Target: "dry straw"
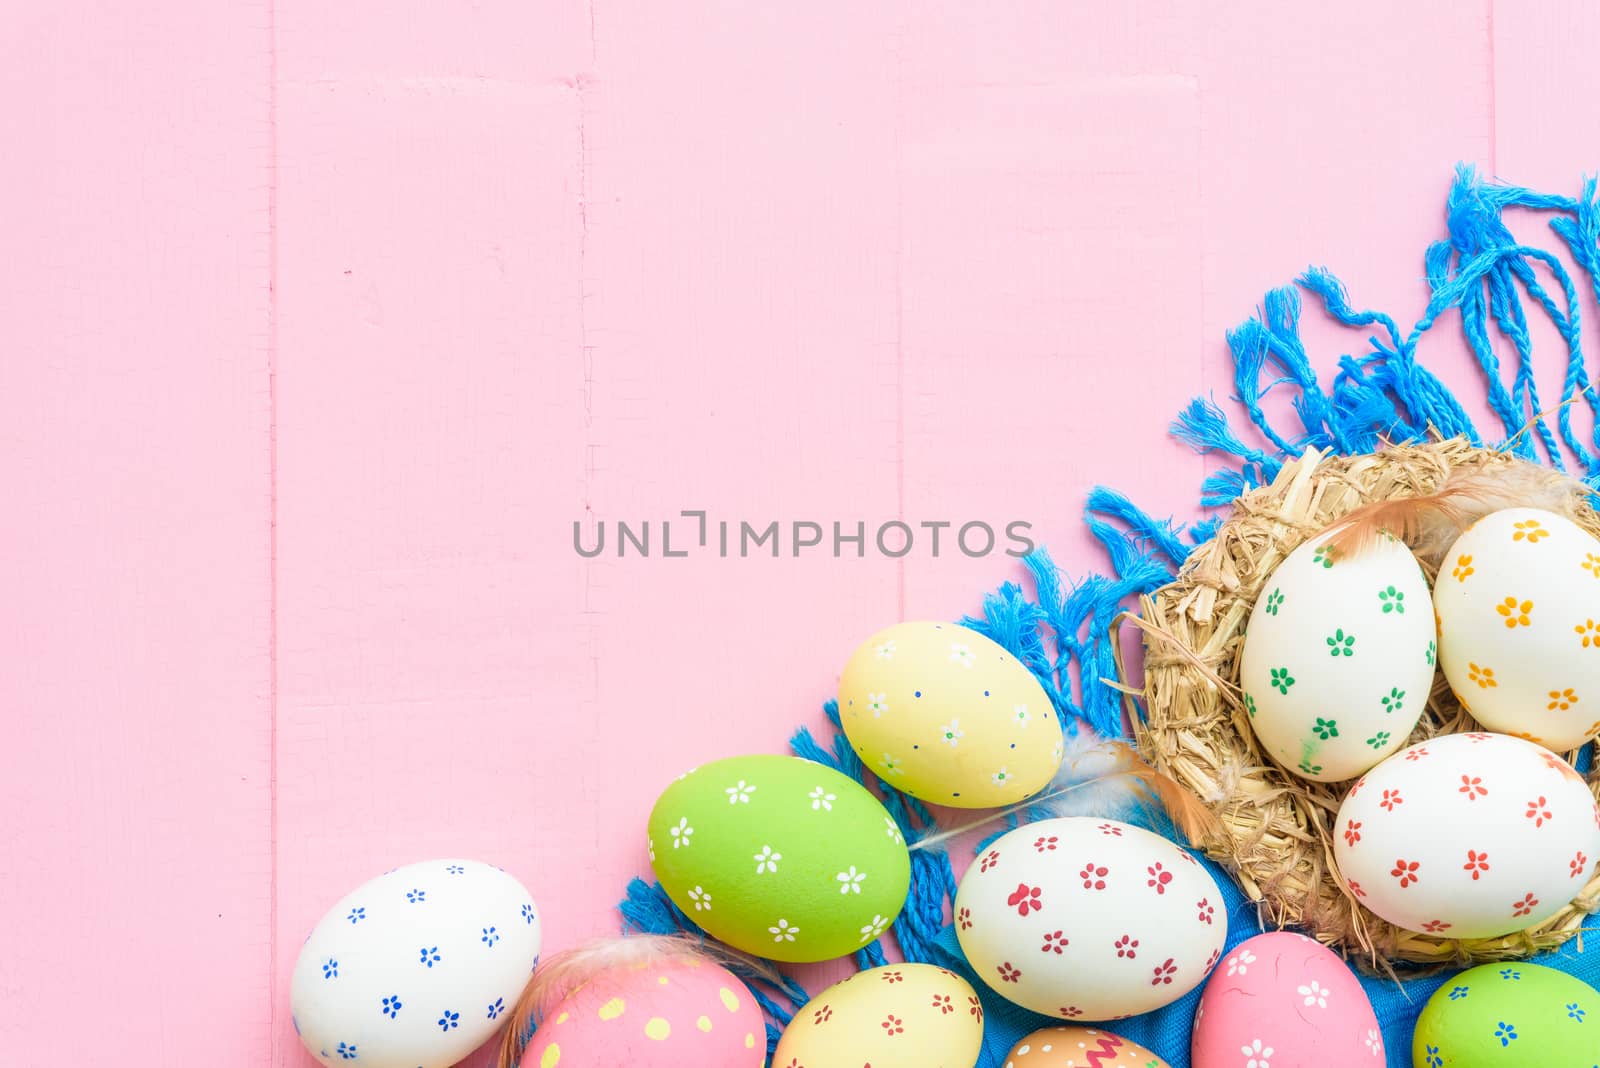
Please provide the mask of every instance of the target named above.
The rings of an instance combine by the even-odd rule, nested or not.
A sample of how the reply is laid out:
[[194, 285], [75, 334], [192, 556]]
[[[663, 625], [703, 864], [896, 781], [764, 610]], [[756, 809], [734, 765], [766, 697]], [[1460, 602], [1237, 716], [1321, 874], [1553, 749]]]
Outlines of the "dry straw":
[[[1271, 925], [1304, 928], [1372, 973], [1391, 973], [1391, 961], [1458, 965], [1518, 958], [1562, 944], [1579, 933], [1588, 915], [1600, 909], [1600, 875], [1566, 909], [1536, 928], [1494, 939], [1452, 940], [1399, 929], [1361, 907], [1338, 876], [1330, 831], [1348, 785], [1312, 783], [1288, 772], [1260, 749], [1250, 728], [1237, 683], [1244, 629], [1265, 580], [1299, 544], [1362, 505], [1375, 501], [1432, 494], [1454, 474], [1512, 470], [1526, 462], [1455, 439], [1351, 457], [1331, 457], [1313, 450], [1285, 466], [1272, 484], [1243, 494], [1213, 540], [1194, 550], [1173, 582], [1143, 599], [1137, 624], [1145, 635], [1144, 722], [1134, 717], [1137, 743], [1150, 762], [1207, 801], [1224, 830], [1202, 848], [1229, 871]], [[1439, 675], [1411, 742], [1442, 734], [1479, 729]], [[1568, 512], [1586, 529], [1600, 537], [1600, 515], [1574, 493]], [[1422, 559], [1431, 583], [1438, 560]]]

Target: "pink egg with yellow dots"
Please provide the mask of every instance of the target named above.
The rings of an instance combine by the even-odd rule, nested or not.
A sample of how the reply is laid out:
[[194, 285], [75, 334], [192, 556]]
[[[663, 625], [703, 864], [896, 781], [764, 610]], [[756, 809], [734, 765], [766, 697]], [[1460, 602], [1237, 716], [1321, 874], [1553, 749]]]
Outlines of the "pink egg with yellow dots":
[[671, 955], [605, 968], [589, 976], [547, 1010], [518, 1062], [519, 1068], [610, 1068], [619, 1064], [645, 1068], [693, 1065], [709, 1068], [761, 1068], [767, 1050], [764, 1018], [749, 989], [733, 973], [709, 959], [692, 955]]

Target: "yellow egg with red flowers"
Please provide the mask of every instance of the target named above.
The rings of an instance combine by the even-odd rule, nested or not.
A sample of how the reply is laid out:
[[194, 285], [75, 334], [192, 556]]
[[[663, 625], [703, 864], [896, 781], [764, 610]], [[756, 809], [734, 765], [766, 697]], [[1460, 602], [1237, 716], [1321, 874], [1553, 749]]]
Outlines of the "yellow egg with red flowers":
[[865, 1063], [877, 1068], [973, 1068], [982, 1050], [983, 1010], [971, 985], [951, 971], [928, 964], [893, 964], [857, 973], [814, 996], [786, 1027], [771, 1062], [779, 1068], [860, 1068]]

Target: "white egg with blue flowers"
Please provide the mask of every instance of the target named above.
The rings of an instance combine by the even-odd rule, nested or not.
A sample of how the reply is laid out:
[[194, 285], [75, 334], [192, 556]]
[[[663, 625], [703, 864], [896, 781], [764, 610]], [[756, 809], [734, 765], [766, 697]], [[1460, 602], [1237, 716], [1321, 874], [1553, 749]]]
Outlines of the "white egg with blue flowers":
[[316, 924], [301, 950], [292, 975], [290, 999], [293, 1024], [304, 1045], [321, 1064], [346, 1068], [446, 1068], [462, 1059], [498, 1031], [537, 962], [542, 938], [538, 909], [525, 887], [502, 869], [476, 861], [441, 859], [395, 868], [348, 893]]

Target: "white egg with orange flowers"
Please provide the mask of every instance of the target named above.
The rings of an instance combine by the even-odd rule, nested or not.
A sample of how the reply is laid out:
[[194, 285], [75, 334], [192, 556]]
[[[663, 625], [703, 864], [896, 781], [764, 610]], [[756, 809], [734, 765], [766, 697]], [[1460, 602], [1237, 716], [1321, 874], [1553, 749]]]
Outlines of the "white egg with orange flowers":
[[1511, 508], [1488, 514], [1459, 537], [1445, 555], [1433, 593], [1440, 627], [1440, 666], [1464, 707], [1486, 728], [1527, 739], [1561, 752], [1576, 749], [1600, 732], [1600, 540], [1568, 518], [1541, 509]]

